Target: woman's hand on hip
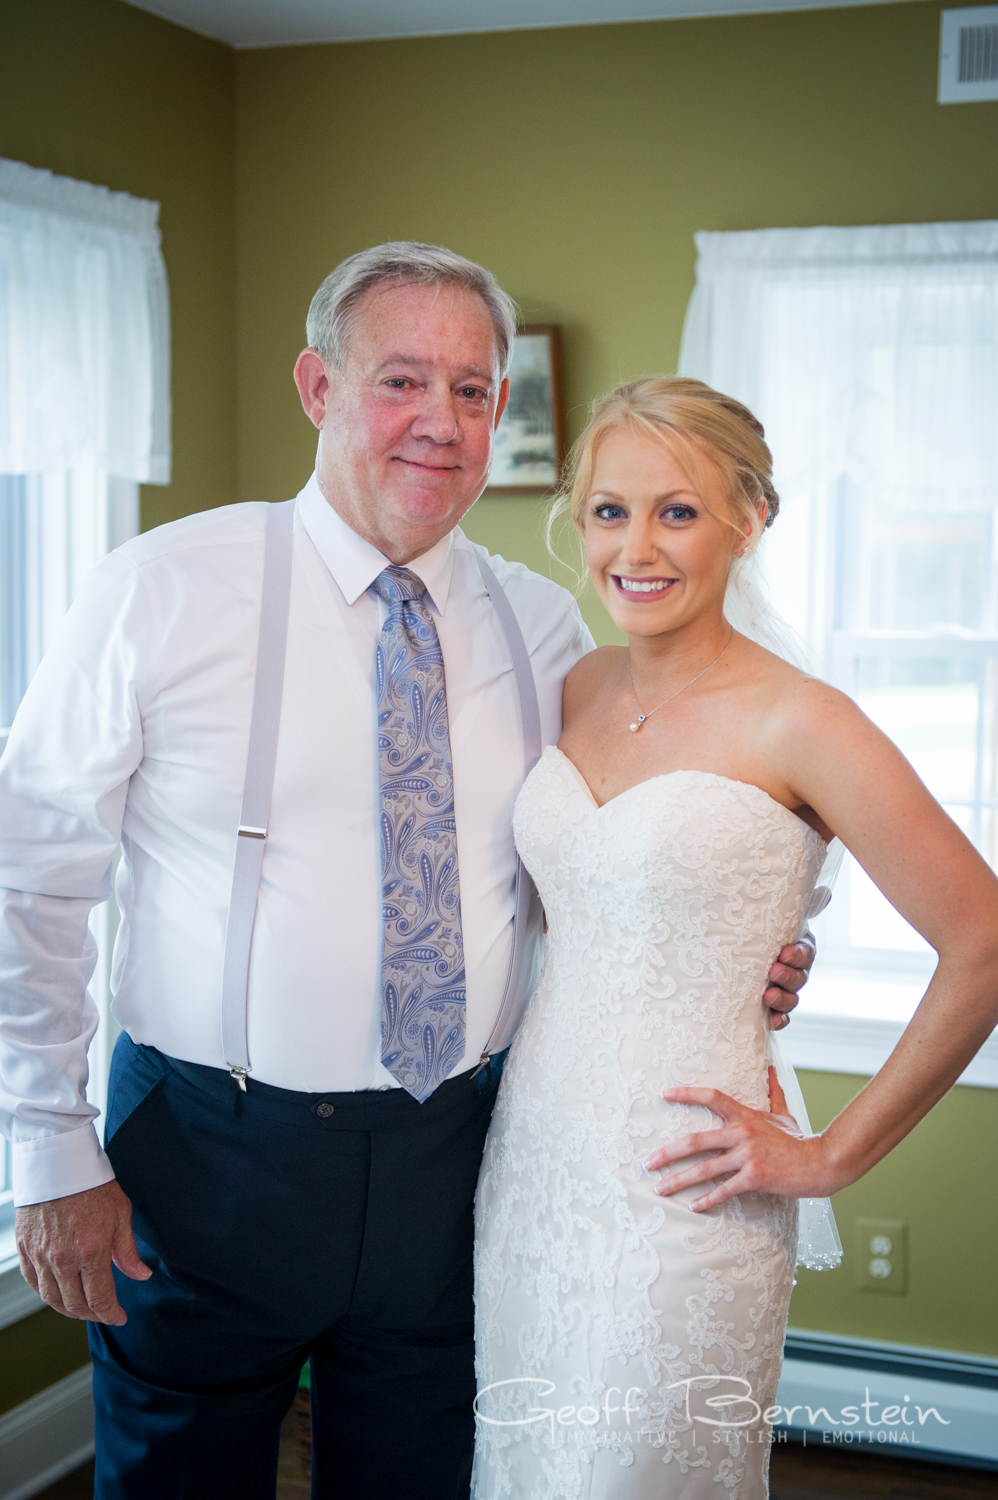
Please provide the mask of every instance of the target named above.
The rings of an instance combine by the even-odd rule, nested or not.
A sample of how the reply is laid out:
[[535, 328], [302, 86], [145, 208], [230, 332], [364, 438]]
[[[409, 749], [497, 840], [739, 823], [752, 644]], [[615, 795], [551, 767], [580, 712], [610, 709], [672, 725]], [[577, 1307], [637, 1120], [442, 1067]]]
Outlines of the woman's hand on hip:
[[834, 1174], [821, 1136], [803, 1137], [787, 1106], [773, 1067], [769, 1068], [771, 1111], [755, 1110], [712, 1088], [682, 1087], [662, 1091], [665, 1101], [706, 1107], [723, 1120], [722, 1127], [687, 1134], [653, 1153], [643, 1164], [648, 1171], [657, 1171], [704, 1151], [712, 1153], [708, 1158], [671, 1174], [657, 1185], [656, 1192], [666, 1196], [707, 1181], [716, 1183], [710, 1192], [690, 1203], [692, 1211], [702, 1212], [738, 1195], [750, 1191], [793, 1197], [821, 1197], [845, 1184], [833, 1181]]

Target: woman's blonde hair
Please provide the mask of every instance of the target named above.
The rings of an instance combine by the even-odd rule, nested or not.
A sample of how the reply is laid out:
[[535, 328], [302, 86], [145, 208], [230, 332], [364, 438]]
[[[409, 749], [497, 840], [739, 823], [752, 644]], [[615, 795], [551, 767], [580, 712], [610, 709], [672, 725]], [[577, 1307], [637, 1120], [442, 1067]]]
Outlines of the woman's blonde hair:
[[772, 483], [772, 460], [762, 425], [744, 405], [697, 380], [677, 377], [647, 377], [621, 386], [594, 402], [588, 424], [573, 447], [567, 463], [565, 478], [548, 517], [548, 543], [552, 546], [552, 532], [559, 519], [569, 514], [579, 534], [584, 535], [584, 512], [592, 486], [596, 457], [602, 441], [612, 432], [626, 426], [663, 442], [687, 475], [704, 504], [711, 479], [719, 483], [730, 514], [718, 517], [749, 538], [748, 552], [752, 551], [764, 527], [773, 524], [780, 501]]

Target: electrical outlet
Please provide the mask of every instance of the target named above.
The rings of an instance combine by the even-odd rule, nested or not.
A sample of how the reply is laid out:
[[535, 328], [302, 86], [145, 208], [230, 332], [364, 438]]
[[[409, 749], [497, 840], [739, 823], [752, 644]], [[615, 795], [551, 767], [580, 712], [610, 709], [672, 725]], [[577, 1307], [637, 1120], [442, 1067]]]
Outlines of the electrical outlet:
[[856, 1285], [861, 1290], [903, 1296], [907, 1291], [908, 1256], [907, 1251], [908, 1225], [901, 1221], [862, 1218], [855, 1220]]

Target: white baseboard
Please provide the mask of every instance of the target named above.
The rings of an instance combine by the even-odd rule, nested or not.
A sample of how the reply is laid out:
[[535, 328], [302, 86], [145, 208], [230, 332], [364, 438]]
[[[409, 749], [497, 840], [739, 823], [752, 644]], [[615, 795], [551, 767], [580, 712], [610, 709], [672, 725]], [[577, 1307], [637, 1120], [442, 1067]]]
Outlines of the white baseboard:
[[998, 1360], [790, 1329], [777, 1399], [781, 1407], [775, 1425], [811, 1445], [885, 1452], [898, 1457], [921, 1457], [998, 1469]]
[[0, 1417], [0, 1500], [27, 1500], [88, 1460], [94, 1452], [93, 1428], [92, 1371], [87, 1365]]

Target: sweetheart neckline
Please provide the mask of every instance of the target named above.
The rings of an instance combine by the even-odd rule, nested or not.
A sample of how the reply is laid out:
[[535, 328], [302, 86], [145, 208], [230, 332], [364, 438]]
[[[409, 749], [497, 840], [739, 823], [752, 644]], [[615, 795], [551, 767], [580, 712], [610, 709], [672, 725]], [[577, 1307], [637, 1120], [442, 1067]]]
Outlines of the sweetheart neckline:
[[588, 783], [577, 766], [557, 745], [546, 747], [554, 751], [568, 767], [580, 789], [589, 800], [593, 811], [599, 813], [633, 792], [654, 782], [666, 780], [679, 775], [696, 776], [750, 790], [760, 795], [786, 815], [808, 833], [813, 834], [827, 849], [829, 844], [820, 833], [790, 809], [773, 797], [761, 787], [716, 773], [689, 768], [679, 768], [669, 772], [656, 774], [634, 784], [602, 804], [598, 803]]

